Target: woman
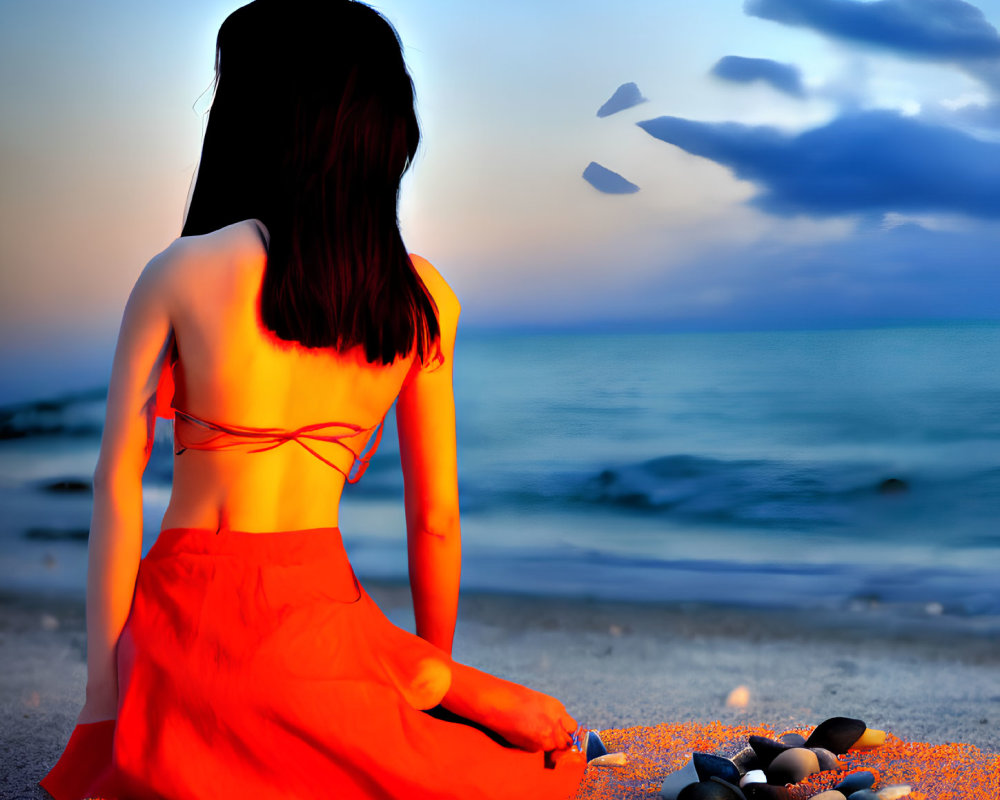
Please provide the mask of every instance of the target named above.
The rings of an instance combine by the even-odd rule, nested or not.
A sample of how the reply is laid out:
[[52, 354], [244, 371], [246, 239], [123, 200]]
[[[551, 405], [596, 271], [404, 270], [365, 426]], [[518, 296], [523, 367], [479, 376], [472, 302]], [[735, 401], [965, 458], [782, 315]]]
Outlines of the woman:
[[[215, 95], [182, 237], [146, 265], [126, 306], [112, 370], [101, 450], [95, 474], [87, 597], [87, 698], [65, 753], [41, 784], [58, 800], [87, 797], [194, 798], [568, 797], [581, 777], [584, 759], [570, 747], [576, 723], [557, 700], [452, 661], [450, 654], [457, 610], [460, 551], [451, 363], [460, 304], [432, 265], [404, 251], [396, 218], [398, 187], [419, 140], [411, 83], [395, 32], [376, 12], [358, 2], [258, 0], [230, 15], [218, 33]], [[404, 476], [410, 570], [418, 638], [390, 624], [355, 580], [336, 527], [342, 486], [359, 478], [394, 400]], [[156, 415], [174, 416], [176, 452], [172, 493], [157, 541], [141, 561], [142, 485]]]

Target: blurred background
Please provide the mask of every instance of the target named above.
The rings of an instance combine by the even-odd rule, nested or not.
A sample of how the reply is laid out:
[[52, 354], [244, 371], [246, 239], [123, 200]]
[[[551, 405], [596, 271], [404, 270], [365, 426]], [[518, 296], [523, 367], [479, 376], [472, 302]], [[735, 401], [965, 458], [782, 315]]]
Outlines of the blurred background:
[[[995, 257], [1000, 237], [1000, 0], [703, 0], [697, 4], [643, 1], [478, 3], [412, 0], [376, 4], [400, 31], [417, 91], [424, 143], [405, 185], [400, 216], [407, 245], [440, 268], [464, 304], [456, 369], [467, 588], [639, 600], [831, 608], [993, 627], [1000, 616], [1000, 376], [1000, 285]], [[0, 586], [82, 593], [90, 490], [114, 341], [126, 297], [143, 265], [177, 236], [210, 102], [215, 33], [237, 1], [149, 3], [0, 0], [0, 502]], [[396, 580], [405, 577], [399, 473], [391, 432], [367, 476], [348, 496], [342, 526], [359, 573]], [[147, 546], [153, 540], [170, 489], [169, 429], [164, 429], [147, 477]]]

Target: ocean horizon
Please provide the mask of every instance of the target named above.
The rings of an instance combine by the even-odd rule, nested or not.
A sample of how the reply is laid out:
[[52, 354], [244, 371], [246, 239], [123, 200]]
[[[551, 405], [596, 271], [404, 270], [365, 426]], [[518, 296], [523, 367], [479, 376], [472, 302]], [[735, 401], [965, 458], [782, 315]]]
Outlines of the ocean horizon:
[[[924, 326], [764, 332], [660, 333], [502, 333], [460, 335], [455, 362], [460, 488], [463, 511], [463, 589], [661, 603], [698, 603], [787, 609], [872, 610], [992, 625], [1000, 616], [1000, 399], [1000, 324]], [[5, 513], [0, 532], [0, 584], [9, 591], [84, 594], [91, 476], [105, 413], [103, 388], [0, 406], [0, 493]], [[390, 413], [381, 447], [362, 482], [345, 490], [340, 523], [351, 559], [362, 579], [406, 580], [402, 485], [394, 423]], [[169, 424], [161, 421], [145, 481], [144, 551], [153, 543], [169, 493], [172, 457]]]

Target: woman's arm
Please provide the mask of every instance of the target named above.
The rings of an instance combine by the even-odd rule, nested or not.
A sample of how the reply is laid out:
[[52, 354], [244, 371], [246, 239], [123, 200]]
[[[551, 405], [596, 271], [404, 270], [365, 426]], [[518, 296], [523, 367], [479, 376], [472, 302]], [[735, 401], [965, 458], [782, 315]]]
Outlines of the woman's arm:
[[100, 452], [94, 475], [94, 497], [88, 549], [88, 568], [86, 606], [87, 642], [87, 678], [86, 701], [77, 723], [92, 722], [116, 717], [118, 696], [116, 657], [117, 642], [130, 611], [142, 546], [142, 476], [151, 451], [155, 413], [155, 395], [160, 369], [173, 341], [164, 276], [172, 256], [170, 247], [147, 265], [132, 291], [125, 308], [112, 368]]
[[461, 565], [461, 547], [452, 362], [460, 306], [454, 294], [434, 268], [422, 258], [411, 256], [413, 263], [438, 308], [441, 353], [445, 361], [437, 368], [414, 368], [400, 393], [396, 406], [396, 413], [405, 491], [409, 571], [418, 635], [450, 654], [456, 625]]

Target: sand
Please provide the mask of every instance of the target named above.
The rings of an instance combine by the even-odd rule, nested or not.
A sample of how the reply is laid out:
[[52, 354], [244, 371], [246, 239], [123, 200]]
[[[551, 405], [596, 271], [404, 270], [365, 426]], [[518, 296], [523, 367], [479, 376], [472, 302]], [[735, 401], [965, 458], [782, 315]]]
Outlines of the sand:
[[[454, 655], [461, 660], [558, 696], [583, 724], [600, 729], [674, 721], [720, 721], [727, 724], [764, 724], [778, 729], [811, 726], [833, 715], [855, 716], [907, 740], [936, 743], [965, 742], [992, 753], [1000, 753], [1000, 644], [979, 625], [944, 624], [931, 618], [881, 618], [876, 608], [823, 615], [727, 608], [671, 607], [487, 595], [464, 595]], [[0, 600], [0, 798], [48, 798], [35, 784], [62, 752], [83, 700], [85, 629], [82, 602], [74, 599], [10, 596]], [[370, 593], [396, 622], [408, 627], [412, 620], [406, 587], [365, 582]], [[745, 707], [727, 707], [726, 698], [738, 685], [748, 689]]]

